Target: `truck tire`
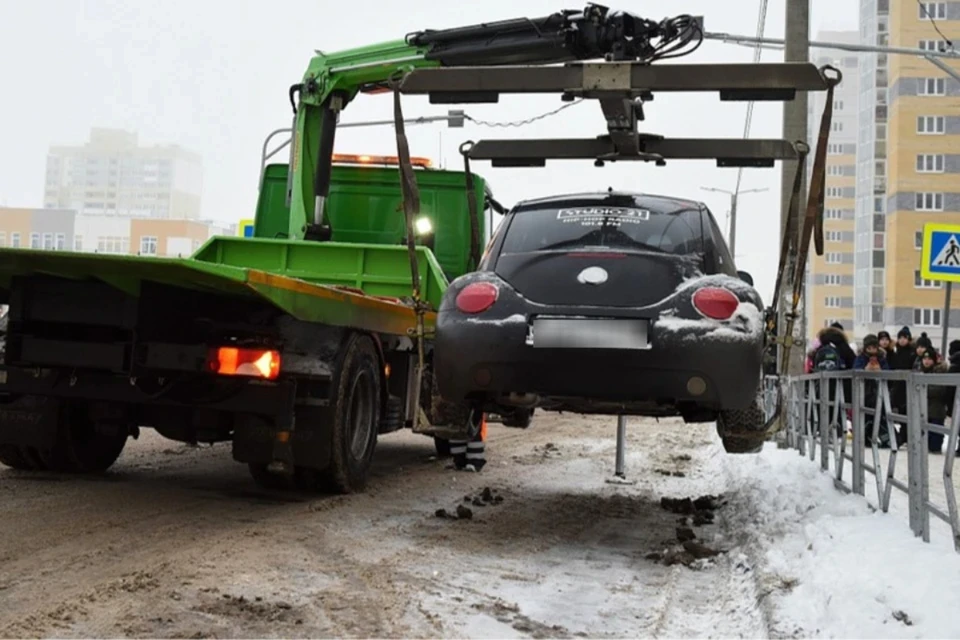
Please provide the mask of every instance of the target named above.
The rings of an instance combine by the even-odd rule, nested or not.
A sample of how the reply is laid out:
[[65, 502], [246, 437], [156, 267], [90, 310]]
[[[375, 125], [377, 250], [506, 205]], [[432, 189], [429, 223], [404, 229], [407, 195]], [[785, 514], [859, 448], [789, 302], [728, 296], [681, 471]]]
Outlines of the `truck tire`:
[[358, 492], [365, 488], [376, 445], [381, 418], [382, 393], [381, 366], [376, 347], [370, 336], [355, 334], [349, 338], [336, 381], [334, 401], [331, 414], [332, 422], [331, 463], [327, 469], [321, 470], [298, 468], [296, 475], [297, 484], [301, 489], [313, 491], [331, 491], [344, 494]]
[[532, 417], [534, 413], [534, 409], [517, 408], [507, 413], [502, 414], [502, 423], [505, 427], [525, 429], [529, 428], [532, 421]]
[[30, 471], [41, 470], [42, 465], [36, 452], [27, 450], [24, 448], [9, 444], [0, 445], [0, 463], [6, 466], [16, 470]]
[[99, 428], [86, 405], [77, 403], [64, 406], [59, 422], [56, 442], [51, 449], [39, 453], [44, 465], [48, 470], [63, 473], [96, 474], [104, 472], [116, 462], [125, 447], [130, 431], [128, 425], [114, 425], [109, 431]]

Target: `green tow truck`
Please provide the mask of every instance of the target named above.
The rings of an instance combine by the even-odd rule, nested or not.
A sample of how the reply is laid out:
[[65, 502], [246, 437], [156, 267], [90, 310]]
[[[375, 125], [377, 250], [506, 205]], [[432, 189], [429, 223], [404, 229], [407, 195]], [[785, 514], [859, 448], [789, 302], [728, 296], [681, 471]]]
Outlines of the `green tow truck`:
[[[0, 248], [0, 303], [9, 307], [0, 372], [0, 462], [19, 470], [85, 473], [106, 471], [143, 426], [181, 442], [232, 442], [233, 458], [248, 465], [255, 482], [267, 487], [353, 492], [364, 486], [379, 435], [405, 428], [444, 439], [473, 437], [482, 422], [481, 408], [450, 403], [438, 395], [431, 373], [432, 335], [441, 298], [450, 281], [476, 268], [490, 233], [491, 210], [501, 211], [484, 179], [470, 170], [470, 160], [491, 160], [494, 166], [542, 166], [547, 159], [587, 159], [595, 162], [714, 158], [724, 166], [771, 166], [774, 159], [803, 159], [796, 144], [779, 140], [670, 140], [635, 130], [654, 91], [718, 91], [724, 100], [790, 100], [797, 90], [822, 90], [829, 85], [812, 65], [652, 65], [702, 40], [702, 22], [687, 16], [655, 22], [590, 4], [586, 9], [450, 29], [421, 31], [394, 42], [315, 57], [288, 95], [294, 114], [289, 163], [263, 166], [253, 237], [214, 237], [188, 258], [176, 259]], [[433, 170], [409, 155], [400, 95], [427, 95], [438, 105], [492, 102], [507, 93], [556, 93], [567, 99], [599, 99], [609, 133], [586, 140], [481, 141], [463, 145], [464, 171]], [[337, 157], [333, 152], [340, 113], [359, 94], [393, 95], [396, 158]]]

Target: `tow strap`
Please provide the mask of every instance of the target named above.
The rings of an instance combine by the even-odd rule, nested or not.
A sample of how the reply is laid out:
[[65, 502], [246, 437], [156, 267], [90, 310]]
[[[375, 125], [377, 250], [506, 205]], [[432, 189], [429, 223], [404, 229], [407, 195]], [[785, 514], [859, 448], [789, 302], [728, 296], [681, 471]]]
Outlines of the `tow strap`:
[[[425, 335], [424, 315], [427, 309], [422, 297], [421, 284], [414, 232], [415, 218], [420, 210], [420, 197], [415, 172], [412, 166], [408, 141], [406, 136], [402, 109], [400, 89], [404, 75], [401, 71], [389, 80], [394, 97], [394, 122], [396, 134], [402, 203], [406, 226], [406, 241], [411, 268], [413, 305], [416, 316], [416, 326], [408, 332], [416, 344], [418, 360], [413, 382], [414, 386], [412, 397], [416, 399], [420, 398], [425, 361], [424, 343]], [[413, 422], [412, 429], [415, 433], [419, 428], [420, 410], [418, 405], [413, 412]]]
[[[811, 174], [809, 193], [804, 217], [798, 240], [796, 221], [798, 217], [803, 174], [810, 146], [800, 140], [795, 144], [798, 154], [798, 161], [781, 248], [774, 295], [771, 305], [766, 312], [767, 332], [767, 341], [782, 348], [778, 378], [784, 378], [788, 371], [791, 349], [794, 345], [793, 333], [805, 281], [804, 276], [812, 235], [817, 256], [822, 256], [824, 251], [823, 222], [827, 150], [832, 122], [834, 89], [842, 79], [842, 73], [830, 64], [820, 68], [820, 72], [827, 85], [825, 105], [821, 118], [816, 149]], [[760, 430], [727, 430], [724, 434], [753, 438], [765, 438], [779, 430], [782, 423], [779, 419], [783, 409], [783, 395], [782, 384], [778, 384], [776, 409]], [[790, 310], [785, 314], [786, 322], [784, 327], [777, 322], [778, 309], [785, 279], [788, 274], [792, 280], [792, 293]], [[789, 264], [789, 256], [796, 254], [794, 265]], [[835, 77], [828, 76], [826, 71], [834, 71]]]

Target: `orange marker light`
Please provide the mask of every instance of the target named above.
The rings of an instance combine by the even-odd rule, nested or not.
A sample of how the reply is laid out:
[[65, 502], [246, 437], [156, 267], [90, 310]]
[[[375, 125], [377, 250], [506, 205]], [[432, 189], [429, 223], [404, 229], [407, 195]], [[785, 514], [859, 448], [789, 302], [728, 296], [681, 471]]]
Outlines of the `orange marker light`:
[[209, 364], [211, 371], [220, 375], [256, 377], [271, 380], [275, 379], [279, 376], [281, 360], [279, 350], [246, 349], [233, 347], [219, 347], [211, 358]]
[[[333, 154], [332, 159], [333, 163], [348, 164], [364, 164], [399, 165], [399, 158], [396, 156], [362, 155], [348, 154]], [[428, 168], [432, 167], [432, 162], [428, 158], [420, 157], [411, 157], [411, 162], [412, 166], [424, 168]]]

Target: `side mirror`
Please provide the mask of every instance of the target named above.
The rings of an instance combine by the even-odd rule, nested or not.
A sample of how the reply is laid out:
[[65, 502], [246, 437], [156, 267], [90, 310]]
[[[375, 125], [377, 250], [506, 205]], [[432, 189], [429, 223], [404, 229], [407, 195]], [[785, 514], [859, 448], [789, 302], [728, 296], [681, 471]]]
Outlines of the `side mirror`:
[[744, 281], [751, 286], [754, 286], [754, 282], [753, 278], [751, 274], [745, 271], [737, 271], [739, 278]]

